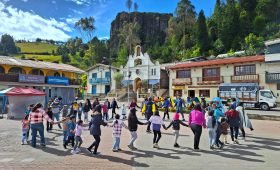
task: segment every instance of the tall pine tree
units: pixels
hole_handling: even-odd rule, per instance
[[[206,19],[203,11],[202,9],[199,13],[197,23],[197,41],[198,45],[200,48],[201,54],[205,55],[208,52],[210,45],[208,33],[206,22]]]

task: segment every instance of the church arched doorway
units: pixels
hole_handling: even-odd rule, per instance
[[[136,93],[139,89],[139,93],[140,91],[142,86],[142,82],[140,78],[136,78],[134,82],[134,89],[133,89]]]

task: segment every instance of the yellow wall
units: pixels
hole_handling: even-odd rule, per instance
[[[77,77],[77,75],[75,73],[63,71],[59,71],[47,69],[40,69],[44,74],[44,76],[53,76],[55,72],[58,72],[60,75],[61,77],[63,73],[65,76],[66,77],[72,79],[76,79]],[[5,65],[1,65],[4,69],[6,74],[7,73],[8,73],[11,68],[13,67],[17,67],[22,68],[25,72],[25,74],[30,74],[30,73],[33,69],[37,69],[35,68],[28,67],[22,66],[15,66]]]

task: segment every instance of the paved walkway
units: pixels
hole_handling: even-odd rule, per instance
[[[173,137],[172,130],[163,131],[163,136],[159,143],[161,149],[156,149],[152,148],[152,140],[153,134],[145,134],[145,127],[140,126],[137,143],[138,151],[130,151],[126,146],[129,140],[129,134],[127,130],[124,130],[121,140],[121,146],[124,152],[114,153],[111,151],[112,139],[111,135],[112,131],[110,127],[103,127],[100,149],[102,155],[95,157],[87,153],[83,147],[81,154],[73,155],[69,151],[62,148],[62,130],[58,130],[56,125],[52,133],[46,133],[47,147],[34,149],[27,145],[20,145],[21,126],[19,121],[2,119],[0,122],[0,169],[88,169],[176,169],[247,169],[257,170],[266,169],[279,169],[280,164],[279,160],[280,152],[280,135],[279,137],[280,126],[279,122],[273,121],[263,121],[253,120],[255,131],[251,132],[248,131],[248,138],[244,141],[240,140],[240,145],[228,145],[222,150],[210,151],[208,144],[207,132],[205,129],[201,139],[200,152],[195,152],[192,150],[193,142],[193,135],[189,128],[182,128],[181,135],[179,141],[181,148],[173,149]],[[86,130],[83,135],[84,143],[82,147],[89,146],[93,139]]]

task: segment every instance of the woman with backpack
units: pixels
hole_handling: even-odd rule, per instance
[[[231,109],[225,113],[226,117],[227,117],[228,123],[230,127],[230,130],[232,142],[234,145],[234,143],[239,144],[237,137],[238,139],[238,137],[240,122],[239,112],[234,109],[234,107],[231,107]]]

